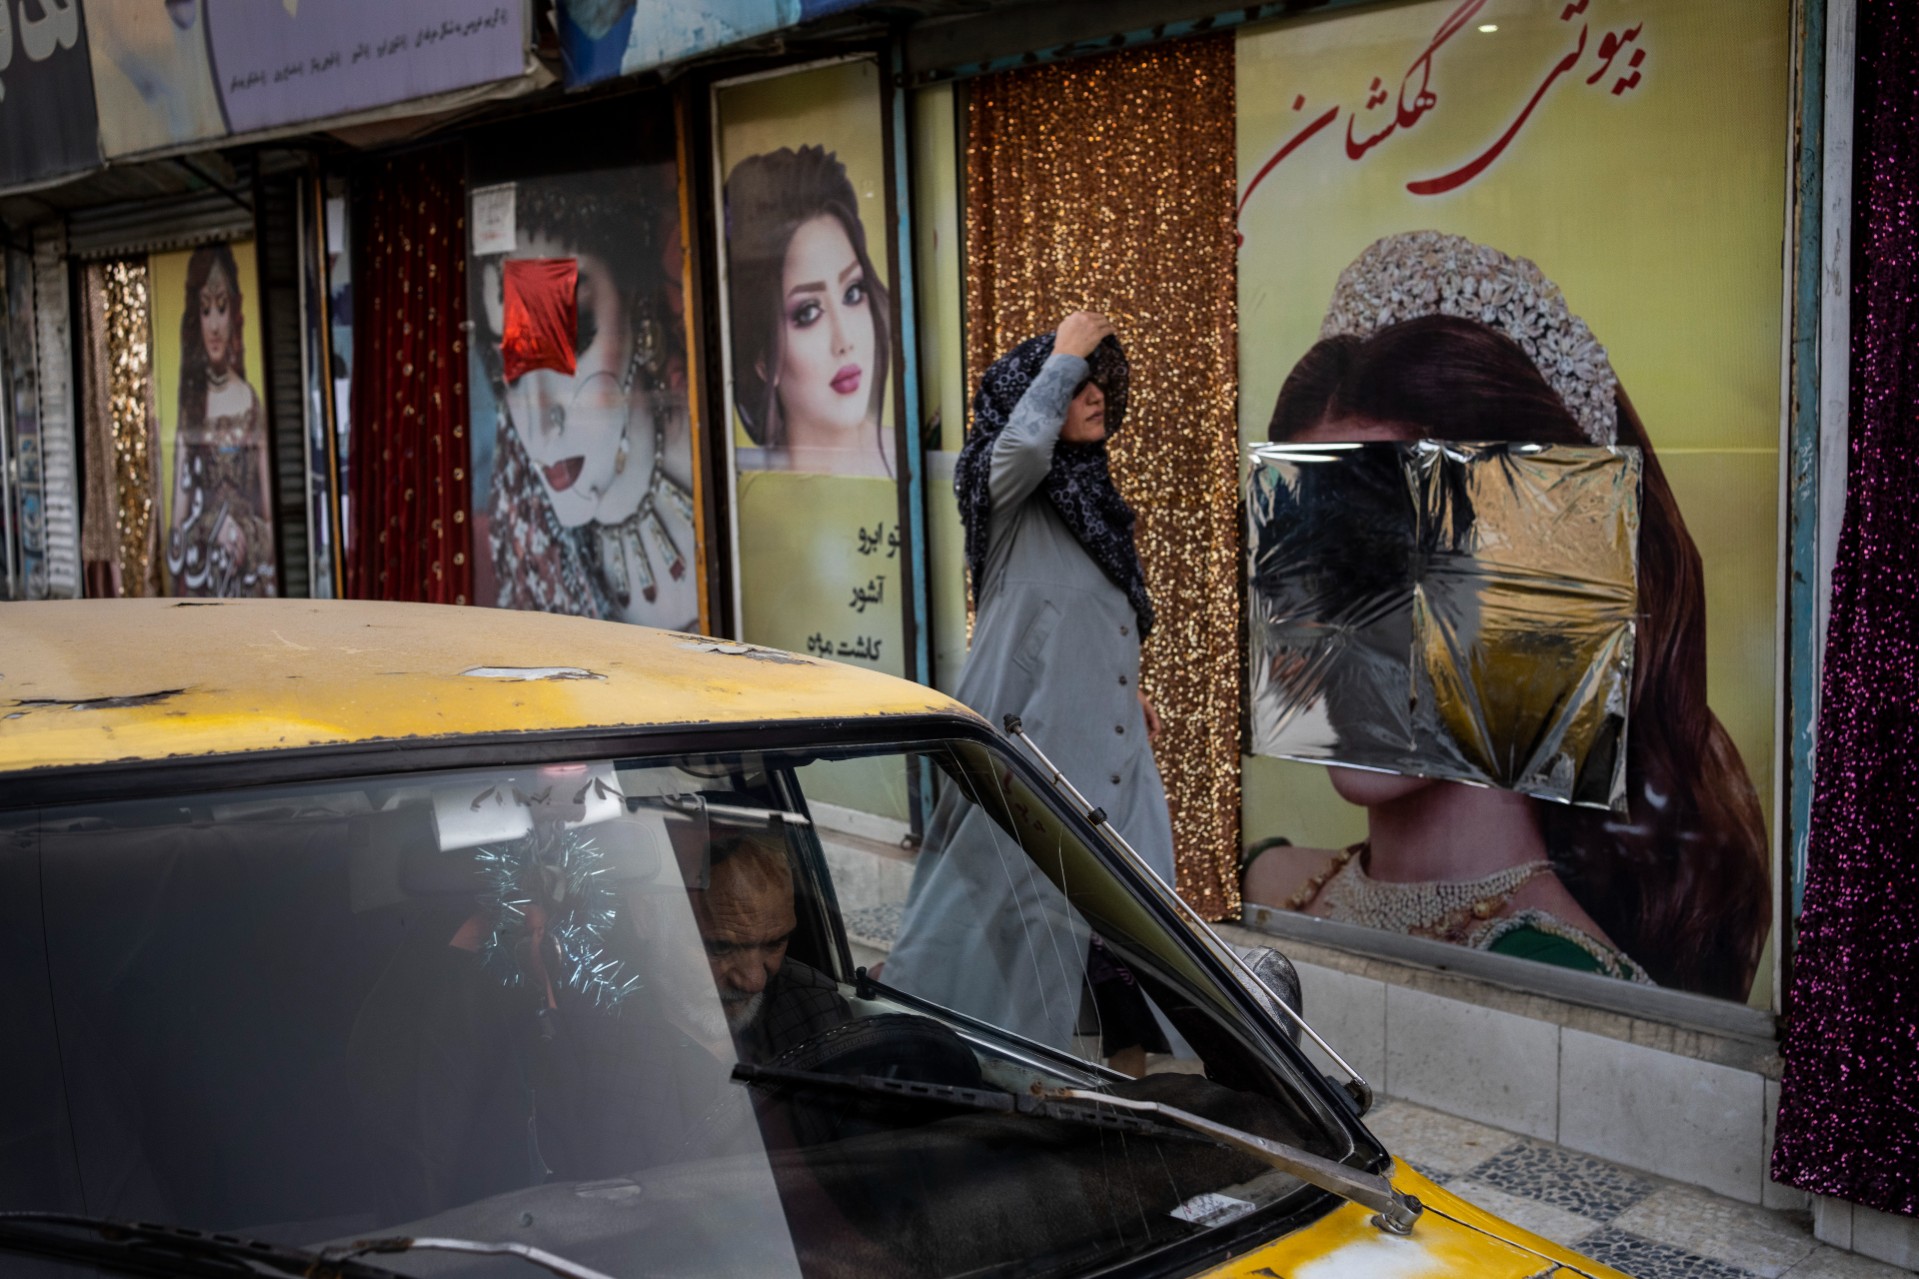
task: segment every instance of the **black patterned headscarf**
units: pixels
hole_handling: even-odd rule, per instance
[[[1134,541],[1135,513],[1118,491],[1110,475],[1107,442],[1083,443],[1057,441],[1050,470],[1040,489],[1093,560],[1127,596],[1136,613],[1141,640],[1150,633],[1155,616]],[[966,532],[965,549],[976,606],[984,588],[991,514],[990,471],[994,443],[1054,349],[1055,334],[1049,333],[1027,339],[987,369],[974,400],[973,427],[955,465],[955,491]],[[1107,337],[1088,358],[1092,377],[1105,392],[1107,438],[1115,434],[1123,423],[1128,396],[1129,364],[1117,338]]]

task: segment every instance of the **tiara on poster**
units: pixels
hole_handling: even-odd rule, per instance
[[[1617,439],[1616,377],[1605,350],[1581,319],[1571,312],[1561,291],[1527,258],[1515,258],[1463,237],[1427,230],[1389,236],[1376,241],[1340,274],[1321,331],[1321,338],[1348,335],[1366,337],[1390,325],[1436,314],[1479,321],[1511,337],[1528,355],[1594,445],[1611,446]]]

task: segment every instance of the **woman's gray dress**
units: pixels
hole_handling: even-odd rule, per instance
[[[1029,736],[1170,885],[1174,877],[1173,841],[1163,784],[1152,755],[1138,697],[1140,644],[1135,613],[1126,595],[1089,556],[1041,489],[1071,398],[1089,368],[1079,356],[1051,355],[993,445],[990,474],[991,518],[985,589],[979,601],[972,647],[958,686],[957,698],[997,725],[1008,711],[1019,715]],[[897,942],[885,966],[885,980],[892,985],[1048,1044],[1069,1048],[1079,1010],[1089,932],[1052,883],[1039,875],[1005,832],[949,786],[930,821]]]

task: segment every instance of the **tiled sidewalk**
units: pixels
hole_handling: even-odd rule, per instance
[[[1899,1279],[1909,1272],[1815,1242],[1809,1214],[1766,1210],[1407,1103],[1388,1100],[1368,1115],[1366,1122],[1394,1154],[1463,1197],[1503,1218],[1640,1279]]]

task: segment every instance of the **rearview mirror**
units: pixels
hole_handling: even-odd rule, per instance
[[[1265,992],[1295,1014],[1303,1017],[1303,1002],[1300,978],[1290,959],[1278,950],[1271,947],[1259,947],[1246,952],[1243,957],[1248,968],[1258,980]],[[1300,1039],[1300,1028],[1297,1022],[1277,1009],[1271,1009],[1271,1014],[1296,1045]]]

